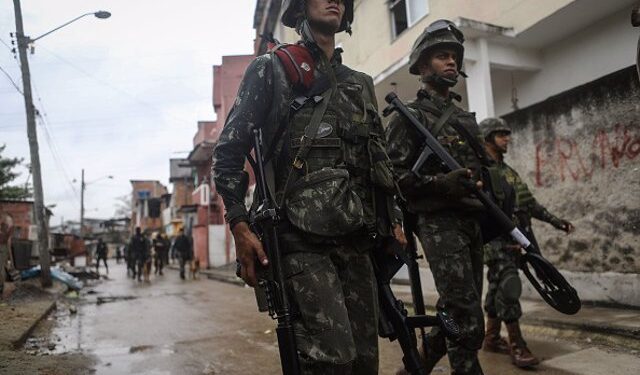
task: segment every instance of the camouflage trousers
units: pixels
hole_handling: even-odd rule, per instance
[[[504,241],[500,240],[495,240],[485,246],[485,262],[488,267],[487,279],[488,281],[488,290],[485,298],[484,309],[488,316],[492,318],[496,318],[502,321],[509,322],[518,320],[521,316],[522,312],[519,300],[522,290],[522,285],[518,270],[518,253],[513,250],[506,249]]]
[[[446,339],[443,332],[437,327],[433,328],[425,338],[428,361],[434,361],[448,354],[453,374],[483,374],[477,358],[477,351],[481,346],[484,335],[484,320],[481,304],[483,268],[483,255],[481,234],[478,222],[468,215],[452,212],[438,212],[419,216],[417,223],[417,235],[424,249],[440,297],[437,303],[437,309],[447,311],[460,327],[462,336],[458,341]]]
[[[353,246],[341,245],[323,246],[320,252],[315,244],[313,251],[308,251],[306,243],[287,244],[288,251],[283,260],[283,268],[286,277],[287,289],[296,318],[294,325],[302,374],[378,374],[378,309],[377,286],[369,250],[357,249]]]

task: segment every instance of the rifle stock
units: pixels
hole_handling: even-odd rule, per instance
[[[581,302],[576,291],[558,271],[555,267],[542,256],[539,250],[516,226],[513,222],[495,203],[490,197],[469,181],[467,187],[478,199],[484,206],[498,228],[505,234],[509,234],[526,252],[521,267],[533,286],[547,303],[558,311],[570,315],[577,313],[580,309]],[[420,122],[401,101],[396,94],[392,92],[385,97],[385,101],[390,105],[382,112],[387,116],[396,111],[406,119],[424,138],[424,147],[422,153],[434,153],[450,171],[463,168],[442,146],[439,142]],[[415,164],[412,169],[416,174],[423,164]],[[424,163],[428,158],[419,156],[418,160]],[[535,276],[528,269],[529,264],[535,271]]]

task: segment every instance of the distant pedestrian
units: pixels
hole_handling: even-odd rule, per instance
[[[0,212],[0,299],[2,299],[4,288],[4,283],[6,278],[6,274],[5,267],[7,267],[7,262],[10,258],[11,240],[14,228],[12,218],[7,214]]]
[[[141,227],[136,227],[134,236],[132,236],[129,246],[129,253],[134,266],[133,273],[134,280],[137,276],[138,281],[142,281],[143,269],[147,260],[149,256],[149,243],[146,237],[141,233]]]
[[[171,240],[170,253],[170,260],[171,264],[174,264],[176,259],[177,259],[177,252],[175,246],[175,242],[176,238],[175,237]]]
[[[132,253],[130,243],[126,243],[124,247],[124,258],[126,263],[127,269],[127,276],[135,277],[135,260]]]
[[[115,253],[116,259],[116,263],[119,264],[120,264],[122,257],[123,251],[122,251],[125,246],[118,246],[116,249],[116,255]]]
[[[107,275],[109,273],[107,261],[107,257],[108,249],[106,243],[100,238],[98,241],[96,248],[97,259],[96,260],[96,273],[100,274],[99,273],[99,265],[101,260],[103,260],[106,270]]]
[[[174,246],[176,250],[177,256],[179,261],[180,271],[180,277],[183,281],[185,278],[185,264],[193,258],[192,250],[192,246],[190,238],[185,235],[184,229],[180,229],[178,237],[175,240]]]
[[[155,258],[155,271],[154,273],[158,274],[163,275],[163,268],[166,263],[168,259],[168,255],[170,243],[164,233],[159,233],[154,240],[153,243]]]

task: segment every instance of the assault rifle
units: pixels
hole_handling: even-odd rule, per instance
[[[411,257],[410,253],[417,254],[410,241],[408,254],[395,239],[391,245],[393,252],[393,256],[380,249],[374,252],[373,261],[377,280],[380,309],[379,336],[393,341],[397,340],[403,352],[402,360],[406,371],[413,375],[427,375],[426,370],[418,352],[415,329],[420,328],[424,340],[424,327],[439,326],[450,339],[457,340],[461,337],[458,325],[444,312],[439,312],[434,316],[426,315],[418,271],[418,265],[415,257]],[[402,300],[397,299],[393,293],[390,284],[392,278],[404,264],[408,265],[412,286],[412,294],[415,314],[410,316]],[[419,295],[419,299],[415,298]]]
[[[252,128],[255,160],[250,154],[246,156],[255,173],[258,203],[251,215],[251,227],[261,241],[269,262],[269,268],[259,270],[258,279],[258,288],[255,288],[259,309],[262,313],[267,310],[272,319],[277,320],[276,334],[278,342],[281,364],[283,375],[300,375],[300,369],[293,325],[291,308],[285,288],[284,277],[281,260],[281,255],[276,228],[280,219],[275,204],[267,188],[262,150],[262,129]]]
[[[486,193],[476,187],[472,182],[468,182],[467,186],[485,207],[494,224],[504,234],[508,233],[525,251],[520,267],[533,286],[547,303],[557,310],[565,314],[572,315],[578,312],[581,307],[581,301],[576,291],[550,262],[542,256],[540,251],[516,226],[513,222],[495,203]],[[463,167],[447,152],[433,135],[427,130],[394,93],[389,93],[384,99],[390,105],[382,112],[385,117],[396,111],[408,120],[415,129],[424,136],[424,149],[411,170],[417,174],[421,166],[433,154],[439,159],[450,172]],[[534,272],[529,269],[530,265]]]

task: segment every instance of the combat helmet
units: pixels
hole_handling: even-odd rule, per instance
[[[511,134],[512,130],[504,119],[497,117],[491,117],[485,119],[478,124],[482,132],[483,136],[486,141],[491,141],[491,137],[493,133],[498,132],[505,132]]]
[[[462,70],[462,65],[464,54],[464,35],[456,26],[452,21],[441,19],[430,24],[417,39],[412,49],[409,63],[410,67],[409,70],[411,74],[420,75],[419,66],[420,59],[437,47],[441,48],[445,47],[455,49],[457,56],[457,67],[459,74],[466,77]],[[450,86],[456,85],[457,80],[445,79],[444,83]]]
[[[284,0],[282,6],[284,10],[281,20],[282,24],[285,26],[298,29],[300,27],[299,20],[301,16],[304,16],[305,8],[305,0]],[[351,25],[354,19],[354,0],[343,0],[345,7],[345,12],[340,26],[337,32],[345,31],[351,35]]]

